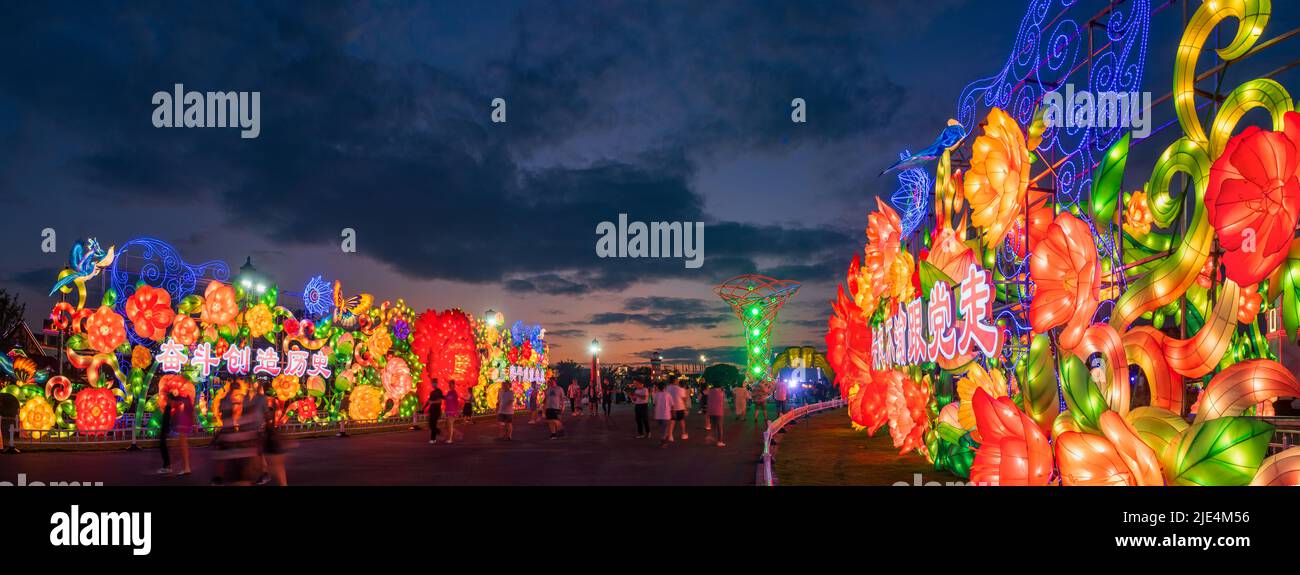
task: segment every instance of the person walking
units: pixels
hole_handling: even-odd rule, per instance
[[[615,393],[613,386],[609,379],[605,379],[603,383],[602,396],[602,401],[603,411],[606,418],[610,417]]]
[[[162,460],[162,466],[157,472],[162,475],[170,475],[172,472],[170,455],[167,443],[167,438],[171,431],[171,427],[172,413],[171,404],[165,392],[159,395],[159,420],[160,424],[158,433],[160,452]]]
[[[634,408],[637,432],[636,438],[640,439],[650,437],[651,431],[649,413],[649,405],[650,393],[644,381],[637,379],[634,384],[634,389],[632,395],[632,401]]]
[[[529,425],[533,425],[537,423],[539,414],[538,389],[536,382],[530,384],[526,395],[527,399],[527,408],[530,415]]]
[[[668,392],[671,403],[672,421],[669,426],[669,433],[671,438],[673,428],[681,426],[681,440],[688,440],[689,436],[686,428],[687,410],[689,406],[688,391],[680,385],[680,378],[667,386],[666,391]]]
[[[513,387],[509,381],[501,385],[497,398],[497,417],[500,430],[499,439],[506,441],[512,441],[513,425],[513,419],[515,404],[515,398]]]
[[[461,417],[464,425],[473,425],[473,414],[474,404],[472,391],[466,393],[466,396],[462,403]]]
[[[708,401],[707,416],[711,424],[712,431],[706,439],[706,442],[713,439],[716,433],[716,446],[721,447],[725,447],[723,425],[726,403],[725,391],[719,386],[714,386],[709,389],[707,397]]]
[[[448,436],[445,443],[452,444],[457,437],[457,433],[454,428],[454,423],[461,409],[460,397],[455,380],[449,380],[449,389],[444,398],[444,410]]]
[[[767,384],[761,384],[751,391],[751,397],[754,403],[754,422],[758,422],[760,409],[762,413],[762,420],[767,423],[768,417],[766,408],[768,397],[771,392],[766,387]]]
[[[553,440],[558,439],[559,435],[563,432],[563,424],[560,418],[563,409],[565,398],[565,393],[556,379],[552,379],[549,383],[546,391],[544,404],[545,408],[545,418],[550,434],[549,439]]]
[[[571,416],[576,416],[580,414],[579,409],[580,388],[575,380],[568,387],[568,400],[569,398]]]
[[[736,421],[742,420],[746,417],[748,399],[750,395],[748,388],[742,383],[733,389],[733,408]]]
[[[443,407],[444,395],[439,386],[438,382],[435,378],[432,383],[433,388],[424,407],[425,412],[428,417],[428,421],[430,432],[429,444],[436,444],[440,426],[439,421],[443,412]]]
[[[653,394],[654,410],[654,414],[659,430],[661,440],[660,448],[665,448],[674,441],[672,433],[673,399],[671,395],[667,390],[664,384],[661,381],[657,386],[657,391]]]
[[[779,417],[785,413],[788,397],[788,387],[781,382],[775,382],[775,389],[773,394],[777,413]]]

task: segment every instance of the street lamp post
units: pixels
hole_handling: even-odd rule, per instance
[[[592,356],[591,370],[592,372],[590,381],[592,385],[597,385],[599,381],[599,361],[598,356],[601,350],[600,345],[597,339],[593,338],[589,350]]]

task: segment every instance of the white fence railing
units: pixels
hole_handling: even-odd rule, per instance
[[[814,413],[847,405],[846,401],[841,398],[829,401],[813,404],[806,404],[788,411],[769,423],[763,434],[762,451],[757,472],[757,483],[762,486],[775,486],[775,480],[772,469],[773,454],[771,450],[772,439],[788,424],[793,421]]]
[[[21,429],[17,422],[8,427],[8,432],[0,436],[4,440],[0,446],[5,449],[16,449],[48,447],[53,448],[73,446],[129,447],[158,440],[158,430],[144,425],[138,425],[128,416],[117,422],[113,429],[98,431],[84,431],[64,429],[36,430]],[[289,422],[277,426],[277,432],[290,437],[299,437],[333,432],[344,436],[350,431],[360,431],[417,427],[427,420],[426,416],[418,414],[410,417],[397,417],[369,420]],[[199,429],[187,435],[193,440],[209,439],[214,435],[213,431]],[[0,430],[5,428],[6,420],[0,423]]]

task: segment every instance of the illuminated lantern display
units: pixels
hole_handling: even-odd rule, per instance
[[[956,131],[942,146],[892,164],[925,173],[910,182],[933,181],[933,205],[920,210],[903,201],[907,225],[881,201],[867,217],[863,253],[853,258],[834,301],[826,335],[827,355],[853,427],[871,433],[887,424],[894,446],[930,460],[936,468],[986,485],[1300,485],[1300,452],[1295,448],[1269,455],[1269,445],[1281,443],[1269,418],[1278,399],[1300,396],[1296,374],[1279,360],[1276,342],[1300,343],[1300,118],[1293,94],[1270,77],[1221,88],[1226,96],[1213,107],[1195,84],[1199,58],[1210,55],[1228,63],[1276,43],[1262,41],[1275,2],[1204,2],[1194,9],[1174,54],[1173,95],[1162,104],[1175,119],[1158,140],[1112,124],[1060,129],[1060,86],[1038,83],[1011,64],[999,75],[968,85],[953,126],[978,126],[972,141]],[[1130,162],[1130,147],[1163,146],[1140,156],[1155,158],[1148,172]],[[1124,13],[1130,29],[1146,36],[1144,5]],[[1238,30],[1231,44],[1207,45],[1222,24]],[[1116,46],[1133,44],[1113,38],[1092,57],[1114,58]],[[1268,128],[1242,125],[1247,115],[1271,121]],[[904,199],[925,198],[930,189],[911,189]],[[1136,177],[1146,179],[1139,190],[1121,188]],[[956,158],[971,158],[963,172]]]
[[[758,386],[761,393],[755,394],[756,399],[766,397],[766,387],[771,378],[771,335],[779,310],[799,290],[800,284],[789,280],[778,280],[765,276],[751,274],[734,277],[715,288],[715,292],[727,303],[741,320],[746,344],[747,365],[744,384],[750,387]]]
[[[424,363],[424,371],[416,392],[422,405],[432,390],[432,380],[437,379],[444,392],[448,390],[449,381],[455,381],[462,397],[467,397],[469,388],[478,383],[480,359],[471,320],[465,313],[459,310],[446,310],[442,312],[426,311],[418,316],[411,351]]]

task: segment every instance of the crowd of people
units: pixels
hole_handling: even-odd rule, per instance
[[[574,382],[565,387],[553,377],[545,384],[527,386],[524,398],[517,398],[514,385],[499,385],[496,401],[497,440],[513,442],[515,410],[522,405],[529,417],[527,424],[545,423],[549,440],[558,440],[566,436],[565,412],[571,417],[596,416],[611,417],[616,399],[632,404],[636,439],[658,439],[660,449],[689,439],[688,413],[695,405],[704,417],[704,443],[725,448],[725,421],[729,416],[739,422],[752,415],[754,423],[768,420],[768,397],[756,398],[746,386],[733,387],[701,382],[693,383],[684,377],[652,383],[638,377],[620,388],[607,380],[583,387]],[[240,382],[233,385],[217,404],[222,425],[214,436],[215,484],[245,485],[271,483],[287,485],[284,459],[292,444],[277,429],[282,413],[275,408],[270,383]],[[182,476],[192,473],[188,436],[195,426],[194,398],[161,394],[158,401],[160,426],[158,436],[163,465],[158,473]],[[432,390],[420,411],[427,416],[430,444],[451,444],[464,438],[463,427],[473,423],[473,398],[462,398],[454,381],[449,382],[446,393],[435,379]],[[788,390],[778,384],[770,396],[778,416],[787,409]],[[179,472],[172,471],[170,438],[177,435],[182,467]]]
[[[499,429],[497,440],[513,441],[515,409],[522,403],[529,416],[528,424],[546,423],[549,441],[565,437],[564,413],[574,417],[602,415],[607,418],[611,416],[616,395],[632,403],[637,439],[658,438],[664,448],[679,440],[688,440],[687,414],[695,402],[699,405],[699,413],[705,415],[706,443],[725,448],[724,421],[729,413],[738,421],[745,419],[752,409],[753,421],[768,420],[767,397],[754,398],[751,391],[743,386],[732,387],[703,383],[692,386],[684,376],[668,382],[648,383],[643,379],[635,379],[623,389],[618,389],[607,379],[584,388],[575,381],[565,386],[553,377],[543,386],[527,386],[523,400],[517,399],[514,385],[500,385],[496,399],[496,416]],[[448,436],[443,442],[449,444],[461,437],[454,430],[454,417],[448,420],[445,414],[457,414],[461,405],[453,382],[450,392],[443,392],[436,385],[422,409],[428,418],[431,444],[437,444],[444,427],[438,422],[446,420],[445,431]],[[771,395],[778,416],[787,410],[788,390],[779,384]],[[460,416],[471,422],[468,411]]]

